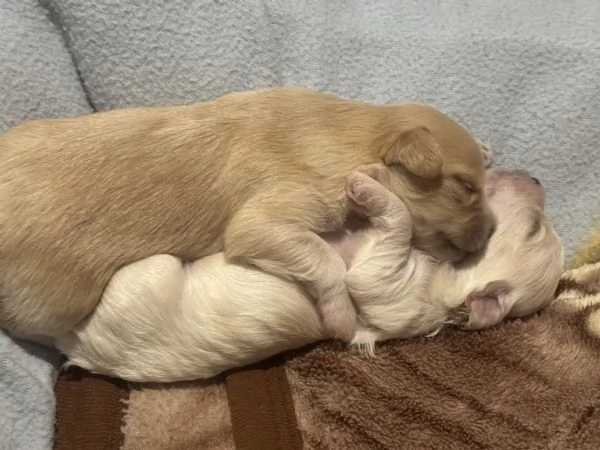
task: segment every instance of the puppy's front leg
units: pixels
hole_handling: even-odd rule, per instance
[[[370,218],[371,226],[353,237],[360,240],[362,244],[354,258],[345,279],[350,294],[356,303],[363,321],[351,343],[369,353],[373,352],[375,341],[389,339],[398,329],[398,319],[405,320],[404,312],[398,308],[398,302],[402,301],[409,282],[408,276],[412,270],[409,266],[412,257],[410,244],[412,233],[412,220],[407,208],[401,200],[372,178],[362,173],[352,173],[347,177],[346,191],[355,209]]]
[[[392,257],[396,262],[410,250],[410,242],[412,238],[412,230],[413,222],[407,207],[401,200],[373,178],[361,172],[353,172],[346,179],[346,192],[353,208],[360,213],[370,218],[372,227],[367,232],[371,238],[381,244],[375,247],[387,254],[393,250]],[[384,256],[371,248],[370,255],[374,258],[380,258]]]
[[[352,338],[356,325],[356,312],[343,279],[347,268],[341,256],[316,233],[331,230],[341,226],[331,219],[331,210],[333,206],[319,192],[307,191],[306,186],[297,186],[283,192],[280,187],[276,195],[255,197],[245,204],[232,218],[225,233],[225,252],[228,258],[250,263],[268,272],[302,284],[315,299],[326,331],[332,337],[347,340]]]

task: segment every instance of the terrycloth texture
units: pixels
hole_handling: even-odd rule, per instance
[[[535,0],[425,2],[414,0],[242,0],[237,2],[173,0],[124,1],[39,0],[53,12],[62,28],[90,99],[98,111],[129,106],[195,102],[232,91],[279,85],[302,85],[350,97],[382,103],[408,99],[428,102],[451,114],[496,151],[497,166],[528,168],[548,187],[548,212],[565,242],[569,255],[585,236],[595,218],[600,218],[599,160],[597,156],[600,133],[597,119],[600,113],[600,3],[596,0],[561,1]]]
[[[70,369],[68,373],[62,373],[56,386],[57,410],[56,426],[57,430],[55,450],[189,450],[194,449],[235,450],[225,384],[221,378],[210,382],[180,383],[167,385],[141,385],[95,375],[79,369]]]
[[[146,386],[135,389],[131,392],[124,418],[124,443],[121,450],[176,450],[193,449],[234,450],[234,446],[226,391],[223,383],[216,381],[207,383],[183,383],[166,386]]]
[[[236,450],[284,449],[289,450],[301,448],[302,439],[298,429],[293,403],[286,375],[285,367],[281,356],[276,356],[266,361],[258,363],[239,371],[234,372],[227,377],[226,385]]]
[[[9,127],[28,119],[85,114],[91,111],[79,81],[69,53],[64,46],[61,34],[49,18],[47,11],[35,0],[1,0],[0,5],[0,134]],[[48,449],[52,446],[54,411],[53,383],[56,377],[57,355],[33,344],[23,344],[13,341],[0,330],[0,448],[10,450],[29,450]]]
[[[539,315],[528,320],[509,323],[484,333],[448,331],[435,337],[403,342],[391,342],[378,348],[376,358],[369,360],[334,344],[319,345],[290,359],[287,368],[305,449],[340,448],[458,449],[597,449],[600,439],[600,263],[569,271],[561,280],[559,300]]]

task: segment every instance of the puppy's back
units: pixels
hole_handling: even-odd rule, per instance
[[[193,186],[195,191],[205,191],[205,201],[215,205],[202,211],[207,240],[197,243],[211,253],[219,250],[219,242],[214,237],[227,209],[222,198],[211,190],[227,159],[211,158],[193,159],[202,151],[212,155],[211,146],[217,144],[209,139],[200,142],[198,152],[190,151],[188,141],[192,132],[187,108],[118,111],[72,119],[39,121],[25,124],[8,132],[0,138],[0,288],[4,303],[0,305],[1,324],[11,328],[11,316],[15,315],[14,307],[19,309],[18,326],[51,334],[65,322],[76,323],[90,311],[90,303],[95,304],[113,272],[123,263],[164,251],[185,256],[198,252],[192,243],[186,242],[186,228],[198,220],[198,199],[184,193]]]
[[[305,90],[274,89],[250,93],[232,94],[217,100],[189,106],[122,110],[69,119],[35,121],[16,127],[0,137],[0,324],[17,334],[60,334],[84,318],[94,307],[113,273],[121,266],[154,254],[167,253],[191,260],[223,250],[222,234],[230,216],[249,196],[262,191],[278,192],[278,186],[295,180],[326,194],[318,201],[329,202],[323,209],[341,208],[338,201],[343,195],[341,182],[338,191],[329,193],[332,178],[341,177],[359,165],[376,161],[367,150],[370,132],[385,112],[382,108]]]

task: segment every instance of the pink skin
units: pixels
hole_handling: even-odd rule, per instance
[[[503,193],[506,193],[511,196],[517,195],[529,198],[535,202],[540,208],[544,209],[545,203],[545,193],[539,182],[526,171],[506,171],[498,169],[489,169],[486,174],[485,194],[488,199],[492,201]]]
[[[346,222],[346,226],[342,229],[334,232],[325,233],[320,236],[333,247],[340,255],[348,267],[357,249],[360,244],[360,237],[359,239],[360,230],[363,230],[369,227],[369,223],[367,219],[353,216]]]
[[[348,267],[353,257],[361,244],[361,235],[370,225],[367,217],[380,216],[384,212],[388,204],[390,193],[378,183],[367,175],[361,173],[357,173],[349,177],[346,184],[346,193],[352,206],[350,215],[347,220],[343,229],[321,235],[340,255]]]

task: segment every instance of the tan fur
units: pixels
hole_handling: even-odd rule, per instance
[[[19,336],[56,335],[71,329],[93,310],[112,275],[125,264],[156,254],[170,254],[191,260],[224,250],[229,258],[248,262],[277,275],[304,283],[319,301],[320,310],[331,333],[349,334],[355,313],[342,280],[346,269],[341,257],[315,234],[340,228],[347,214],[343,179],[351,170],[361,169],[377,178],[405,202],[415,221],[416,245],[444,259],[457,259],[487,242],[494,220],[483,197],[484,163],[479,144],[461,127],[435,109],[422,105],[376,106],[300,89],[276,89],[232,94],[213,101],[182,107],[122,110],[69,119],[36,121],[14,128],[0,137],[0,324]],[[335,310],[338,321],[327,323],[328,312]]]

